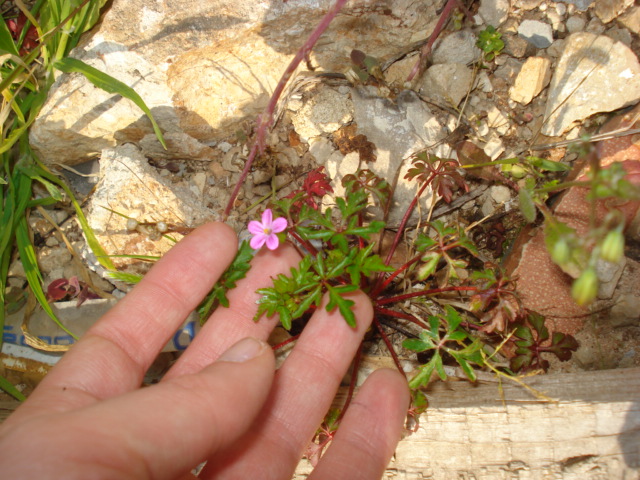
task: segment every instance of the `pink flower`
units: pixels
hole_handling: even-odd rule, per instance
[[[287,220],[282,217],[276,218],[274,221],[271,209],[266,209],[262,215],[262,222],[254,221],[249,222],[248,227],[249,232],[254,236],[250,241],[250,246],[254,249],[260,249],[264,244],[271,250],[275,250],[279,244],[279,240],[276,234],[284,231],[287,226]]]

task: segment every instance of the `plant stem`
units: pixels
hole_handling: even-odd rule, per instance
[[[374,306],[374,311],[382,315],[390,316],[390,317],[403,319],[411,322],[419,326],[424,329],[428,329],[428,326],[416,317],[412,315],[384,308],[378,306]]]
[[[418,73],[420,72],[424,65],[426,57],[430,54],[433,45],[435,41],[444,28],[445,25],[453,9],[458,2],[455,0],[448,0],[448,1],[442,11],[438,21],[427,43],[422,47],[419,58],[415,64],[405,82],[411,82]]]
[[[362,359],[363,347],[363,342],[361,342],[359,346],[353,361],[352,368],[352,372],[348,390],[345,402],[338,417],[337,422],[341,420],[346,412],[351,402],[357,382],[358,372],[360,368],[360,364]]]
[[[420,188],[412,200],[404,215],[402,219],[395,237],[385,260],[385,264],[388,266],[402,236],[405,227],[419,199],[424,191],[431,182],[435,177],[437,175],[432,174],[424,183]]]
[[[436,293],[441,293],[453,291],[478,291],[478,287],[468,286],[451,286],[440,288],[430,289],[384,298],[375,300],[376,307],[387,304],[394,303],[417,297],[430,295]]]
[[[317,250],[308,240],[304,239],[298,235],[299,234],[292,229],[288,233],[298,242],[310,253],[314,256],[317,256],[318,252]]]
[[[406,376],[406,374],[403,369],[398,357],[389,339],[381,325],[378,319],[374,317],[373,322],[375,326],[380,334],[399,372]]]
[[[264,152],[266,134],[268,129],[272,126],[273,120],[273,115],[278,101],[285,87],[293,74],[301,62],[306,58],[317,41],[348,0],[336,0],[335,4],[324,16],[319,24],[293,58],[280,79],[278,84],[275,89],[265,110],[258,118],[256,136],[251,150],[249,156],[246,161],[245,166],[228,202],[223,215],[224,220],[231,212],[240,188],[249,172],[257,154]]]
[[[422,254],[419,254],[404,264],[393,272],[380,284],[375,288],[371,294],[373,298],[377,297],[397,276],[419,260],[422,256]]]

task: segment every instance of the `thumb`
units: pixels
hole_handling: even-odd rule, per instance
[[[265,343],[253,338],[245,338],[234,345],[215,362],[197,373],[174,378],[153,386],[122,395],[63,416],[64,425],[56,425],[57,454],[69,453],[73,458],[66,462],[65,478],[137,478],[170,479],[185,473],[220,449],[232,443],[248,429],[262,406],[269,392],[275,368],[274,357],[270,347]],[[74,459],[81,459],[79,466]],[[64,469],[65,461],[59,464]]]

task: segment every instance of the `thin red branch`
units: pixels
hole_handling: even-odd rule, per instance
[[[392,244],[387,255],[385,262],[388,266],[402,236],[405,227],[419,199],[424,191],[431,182],[436,175],[435,173],[428,178],[420,188],[412,200],[403,217],[397,232],[395,236]]]
[[[316,256],[318,253],[317,249],[309,242],[301,237],[292,229],[288,232],[300,245],[304,246],[305,249],[313,255]]]
[[[427,330],[428,326],[416,317],[412,315],[384,308],[378,306],[374,306],[374,311],[379,314],[402,319],[409,321],[421,327]]]
[[[349,387],[347,394],[346,399],[339,416],[337,420],[338,424],[341,419],[342,419],[350,404],[354,393],[357,382],[360,365],[362,359],[363,347],[363,342],[361,342],[354,358],[352,368],[352,372]]]
[[[380,299],[374,301],[374,305],[378,306],[393,303],[400,302],[412,298],[430,295],[437,293],[442,293],[452,291],[478,291],[478,287],[468,286],[453,286],[449,287],[445,287],[424,290]]]
[[[293,336],[282,342],[273,346],[272,347],[272,351],[276,351],[295,341],[299,338],[300,334]]]
[[[278,84],[275,89],[265,110],[259,117],[257,121],[257,128],[255,140],[240,177],[232,193],[224,212],[223,218],[227,218],[232,209],[238,194],[240,188],[244,182],[248,174],[257,154],[264,152],[266,135],[268,130],[273,125],[273,115],[279,99],[285,87],[293,74],[299,65],[309,54],[317,41],[348,0],[336,0],[335,4],[327,13],[316,28],[311,34],[305,43],[298,51],[290,63],[280,79]]]
[[[406,373],[404,371],[397,355],[389,339],[377,318],[374,317],[373,322],[375,326],[379,332],[398,370],[400,372],[406,377]]]
[[[380,284],[375,288],[371,294],[372,297],[375,298],[401,273],[407,269],[421,258],[422,254],[416,256],[404,264],[393,272]]]

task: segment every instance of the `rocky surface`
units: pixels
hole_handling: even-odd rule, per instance
[[[624,44],[605,35],[597,35],[586,32],[572,34],[565,39],[562,54],[556,66],[550,88],[545,114],[545,124],[542,129],[542,133],[549,136],[560,136],[576,121],[585,119],[595,113],[613,111],[619,108],[635,104],[640,100],[640,64],[636,55]]]
[[[138,148],[132,144],[126,144],[114,149],[104,149],[100,158],[100,179],[89,202],[87,219],[98,240],[108,255],[144,255],[161,256],[175,244],[162,233],[169,233],[176,241],[183,237],[184,227],[192,227],[214,218],[212,212],[205,208],[203,200],[204,184],[198,185],[198,177],[194,176],[192,188],[188,189],[173,185],[150,166]],[[145,273],[151,264],[147,261],[113,257],[113,264],[120,269],[126,268],[131,273]],[[158,222],[164,223],[166,227],[158,229]]]
[[[303,40],[309,34],[332,3],[332,0],[284,2],[265,0],[224,1],[208,4],[192,0],[181,0],[168,3],[116,0],[112,4],[101,25],[73,54],[77,57],[133,87],[148,104],[162,129],[180,140],[171,143],[167,157],[210,159],[213,155],[208,146],[233,137],[244,121],[254,119],[264,108],[274,87]],[[75,164],[99,153],[103,149],[127,141],[141,143],[152,133],[150,124],[133,103],[95,88],[80,75],[61,75],[31,132],[31,140],[45,162]],[[346,71],[350,49],[359,44],[371,55],[381,57],[394,54],[419,39],[436,17],[431,2],[398,1],[348,5],[333,23],[310,57],[308,66],[329,71]],[[199,148],[184,149],[184,139],[203,143]],[[145,141],[155,143],[152,136]],[[153,153],[160,151],[156,144]]]

